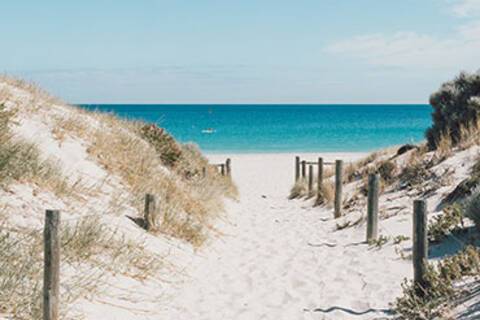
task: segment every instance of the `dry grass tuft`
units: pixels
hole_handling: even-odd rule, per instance
[[[453,151],[453,143],[450,132],[448,131],[443,133],[442,133],[437,143],[436,142],[437,147],[435,151],[435,155],[440,159],[445,159],[452,155]]]
[[[92,217],[85,217],[78,220],[75,224],[64,226],[61,237],[62,249],[62,254],[68,262],[72,264],[79,263],[89,263],[96,267],[103,269],[114,274],[119,273],[138,279],[143,280],[154,274],[162,267],[163,263],[162,258],[146,250],[143,241],[139,241],[127,240],[121,233],[116,230],[109,228],[107,224],[98,221],[98,218]]]
[[[308,188],[307,183],[304,178],[300,178],[294,185],[291,190],[290,192],[289,199],[293,199],[302,197],[306,195],[308,191]]]
[[[41,254],[42,250],[41,233],[33,232],[30,234],[23,235],[11,233],[0,229],[0,313],[11,315],[15,319],[41,319],[42,315],[42,310],[41,299],[42,289],[41,272],[43,267]]]
[[[331,206],[333,203],[335,192],[335,187],[333,182],[331,181],[324,181],[320,194],[317,197],[315,203],[317,205],[326,205]]]
[[[110,275],[121,274],[134,278],[141,281],[157,273],[164,265],[163,258],[145,249],[145,245],[140,241],[127,240],[117,232],[111,230],[104,224],[91,217],[79,219],[75,225],[65,225],[61,227],[61,257],[62,269],[72,269],[74,273],[63,273],[60,286],[62,300],[61,309],[62,318],[72,318],[68,305],[81,298],[93,295],[99,291],[104,278]],[[24,232],[19,230],[8,232],[3,226],[0,230],[0,312],[8,315],[15,319],[42,319],[42,298],[43,240],[41,231]]]
[[[41,159],[39,150],[33,145],[13,137],[8,126],[14,113],[5,111],[0,105],[0,187],[6,187],[11,183],[15,181],[21,182],[34,183],[53,192],[58,196],[73,192],[66,181],[57,165],[51,161]]]

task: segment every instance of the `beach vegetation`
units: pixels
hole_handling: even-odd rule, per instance
[[[335,192],[335,187],[333,182],[328,180],[323,182],[321,190],[318,194],[316,199],[315,202],[316,205],[327,205],[329,206],[333,204]]]
[[[60,288],[62,298],[61,311],[62,318],[72,318],[68,305],[81,298],[94,295],[100,290],[99,286],[104,278],[110,275],[120,274],[141,280],[156,273],[164,264],[163,258],[147,250],[142,242],[128,240],[116,231],[111,229],[97,218],[81,218],[71,225],[62,223],[60,237],[62,269],[76,271],[63,273]],[[18,229],[11,231],[3,225],[0,229],[0,312],[16,319],[42,319],[42,312],[43,238],[41,232]]]
[[[397,298],[393,306],[393,310],[397,314],[398,318],[407,320],[412,319],[434,319],[448,315],[447,313],[455,303],[458,298],[461,294],[461,290],[455,286],[455,282],[466,277],[478,277],[480,274],[480,250],[472,246],[467,246],[460,252],[444,259],[435,266],[427,263],[426,282],[424,287],[418,287],[411,281],[404,280],[402,287],[403,293],[401,297]]]
[[[165,129],[159,127],[155,124],[145,124],[141,126],[139,131],[142,137],[151,144],[159,155],[159,156],[162,161],[166,166],[173,167],[181,156],[182,152],[181,148],[178,143],[174,140],[172,136],[165,131]]]
[[[475,223],[476,227],[480,230],[480,188],[477,186],[473,191],[471,195],[467,198],[466,199],[464,204],[465,210],[465,216],[469,218]]]
[[[461,72],[454,80],[444,83],[439,90],[432,94],[430,98],[430,103],[434,110],[432,115],[433,125],[427,130],[426,135],[429,149],[434,150],[440,147],[445,148],[445,136],[449,136],[451,140],[451,145],[456,145],[460,143],[462,138],[478,128],[479,115],[480,111],[480,73],[474,73],[472,74]]]
[[[394,179],[396,175],[397,170],[397,166],[395,162],[390,160],[384,160],[378,164],[378,167],[377,172],[379,173],[382,180],[386,185],[390,184]]]
[[[436,216],[429,222],[428,227],[428,235],[429,241],[434,242],[439,242],[443,240],[448,234],[452,233],[457,232],[463,228],[464,224],[463,220],[464,216],[463,209],[460,204],[454,204],[444,208],[442,213]]]
[[[308,191],[308,189],[307,182],[305,181],[306,180],[301,178],[297,180],[293,186],[290,191],[289,199],[294,199],[302,197],[306,195]]]
[[[42,159],[39,151],[37,147],[18,138],[14,137],[9,128],[11,122],[14,115],[14,111],[7,111],[3,105],[0,105],[0,186],[4,188],[14,182],[22,182],[33,183],[48,190],[55,192],[58,195],[62,195],[68,192],[68,185],[59,168],[53,161]]]
[[[400,244],[402,242],[406,241],[410,239],[410,237],[403,235],[398,235],[393,238],[393,243],[396,244]]]
[[[399,175],[399,182],[401,187],[405,187],[412,188],[417,186],[421,184],[427,180],[431,175],[430,171],[427,168],[426,164],[418,157],[414,154],[408,159],[408,163],[404,166]]]
[[[85,158],[98,164],[126,190],[122,194],[121,201],[137,209],[140,220],[143,215],[145,193],[155,194],[159,202],[158,210],[159,223],[154,230],[189,242],[195,246],[199,246],[205,241],[212,230],[211,224],[224,210],[224,197],[236,198],[237,190],[231,178],[222,176],[208,164],[207,160],[194,145],[180,145],[164,130],[156,125],[121,119],[113,114],[86,110],[79,107],[70,106],[50,96],[34,85],[8,78],[2,78],[3,82],[22,89],[27,93],[20,98],[10,90],[2,89],[2,101],[8,101],[9,111],[1,110],[1,130],[0,183],[6,184],[12,181],[27,182],[31,181],[51,185],[57,190],[66,192],[70,186],[62,176],[60,166],[43,159],[40,150],[33,145],[14,139],[10,134],[7,123],[12,119],[19,119],[35,114],[36,117],[48,119],[51,124],[52,137],[58,140],[60,145],[67,139],[81,145],[86,151]],[[96,188],[89,189],[89,196],[93,196]]]
[[[480,187],[480,157],[477,157],[476,161],[470,170],[470,176],[461,181],[455,188],[455,189],[445,196],[446,197],[442,200],[442,204],[446,205],[450,205],[456,203],[460,203],[470,196],[479,185]]]

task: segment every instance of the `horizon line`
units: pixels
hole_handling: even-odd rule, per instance
[[[170,106],[256,106],[323,106],[432,106],[428,103],[149,103],[114,103],[110,102],[108,103],[71,103],[69,104],[80,106],[84,105],[91,106],[99,105],[112,106],[140,105],[149,106],[167,105]]]

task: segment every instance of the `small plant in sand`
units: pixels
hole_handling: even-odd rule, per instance
[[[426,284],[424,288],[415,287],[412,281],[405,280],[402,285],[403,295],[397,299],[393,307],[399,318],[407,320],[412,319],[435,319],[444,315],[451,307],[448,303],[455,301],[455,297],[460,294],[454,287],[454,282],[468,276],[480,276],[480,251],[476,248],[468,245],[464,250],[439,262],[436,267],[427,264],[426,280]]]
[[[379,249],[383,247],[390,239],[388,236],[381,235],[376,239],[371,240],[367,243],[371,246],[374,247],[379,248]]]
[[[455,204],[444,208],[443,213],[439,215],[434,217],[432,222],[429,223],[428,228],[428,237],[430,241],[435,242],[439,242],[443,240],[447,235],[453,232],[460,230],[463,226],[463,209],[459,204]]]
[[[398,235],[393,238],[393,243],[395,244],[399,244],[404,241],[406,241],[410,239],[410,237],[403,235]]]

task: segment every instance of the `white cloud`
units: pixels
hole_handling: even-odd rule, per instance
[[[453,13],[458,16],[462,17],[466,17],[471,16],[480,15],[480,0],[458,0],[452,7]]]
[[[413,31],[401,31],[391,34],[370,34],[358,36],[332,43],[325,49],[330,53],[339,54],[362,60],[372,65],[408,68],[431,68],[453,72],[460,70],[478,70],[480,66],[479,54],[480,50],[480,0],[447,0],[454,15],[468,20],[454,29],[452,33],[439,36],[424,34]]]
[[[459,70],[477,70],[480,66],[479,54],[480,50],[480,22],[474,22],[460,26],[449,36],[435,36],[413,32],[399,32],[392,34],[374,34],[358,36],[330,44],[325,50],[330,53],[340,54],[363,60],[372,65],[409,68],[432,68],[452,71]]]

